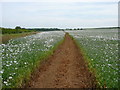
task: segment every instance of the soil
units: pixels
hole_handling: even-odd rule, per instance
[[[3,34],[1,37],[0,45],[1,44],[7,44],[10,39],[13,39],[21,37],[25,37],[26,36],[36,34],[41,32],[25,32],[27,33],[23,33],[11,34]]]
[[[59,46],[57,50],[54,51],[54,54],[41,64],[37,72],[32,76],[31,80],[26,87],[27,88],[95,88],[96,86],[96,81],[94,76],[89,70],[86,63],[85,62],[85,58],[84,60],[83,55],[80,50],[77,46],[76,44],[68,34],[67,35],[66,33],[64,42]]]

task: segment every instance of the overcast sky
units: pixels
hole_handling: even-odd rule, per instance
[[[31,27],[29,28],[36,27],[48,27],[67,28],[74,28],[93,27],[101,27],[118,26],[118,1],[120,0],[2,0],[0,6],[0,19],[2,19],[2,21],[0,23],[1,26],[4,27],[8,27],[13,28],[18,25],[22,27]]]

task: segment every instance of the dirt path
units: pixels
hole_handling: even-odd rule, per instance
[[[75,43],[68,34],[65,35],[65,39],[64,41],[54,53],[46,62],[42,63],[38,72],[37,71],[37,75],[34,76],[32,80],[27,87],[32,88],[92,88],[96,87],[95,81],[95,77],[89,72],[88,68],[87,68],[82,55],[80,52],[80,51],[76,45],[75,44]]]

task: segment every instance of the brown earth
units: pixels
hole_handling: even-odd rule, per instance
[[[36,34],[41,32],[26,32],[28,33],[24,33],[12,34],[2,34],[4,35],[0,36],[1,40],[0,39],[0,44],[7,44],[10,39],[13,39],[23,37],[30,35]]]
[[[40,63],[40,67],[36,74],[35,73],[31,80],[27,86],[27,88],[94,88],[96,87],[96,83],[94,75],[88,70],[87,64],[86,64],[84,59],[80,51],[72,38],[67,34],[65,35],[65,39],[64,41],[58,48],[50,58],[46,61],[44,61],[41,65]]]

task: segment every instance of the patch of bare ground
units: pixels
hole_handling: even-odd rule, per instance
[[[96,87],[96,83],[94,75],[90,72],[81,53],[80,50],[72,39],[68,34],[65,35],[65,39],[64,41],[58,48],[50,58],[43,63],[39,65],[41,66],[35,75],[34,74],[31,80],[26,87],[27,88],[94,88]]]

